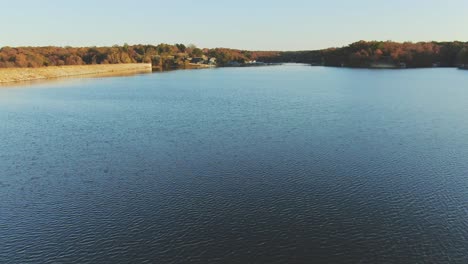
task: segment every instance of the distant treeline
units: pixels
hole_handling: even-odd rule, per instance
[[[365,67],[371,67],[378,64],[397,65],[403,65],[416,68],[421,67],[431,67],[435,66],[446,67],[452,67],[468,64],[468,42],[421,42],[417,43],[405,42],[405,43],[373,41],[360,41],[341,48],[331,48],[323,50],[312,51],[280,52],[278,56],[268,56],[261,59],[267,62],[290,62],[305,63],[328,66]]]
[[[345,47],[311,51],[284,52],[266,51],[250,51],[220,48],[212,49],[201,49],[191,45],[178,44],[172,45],[167,44],[151,45],[127,45],[107,47],[20,47],[16,48],[4,47],[0,49],[0,68],[19,67],[35,67],[73,65],[134,63],[151,63],[156,67],[163,69],[176,68],[181,68],[187,65],[193,58],[206,57],[215,58],[217,65],[222,66],[227,65],[232,62],[242,63],[256,60],[266,62],[288,62],[305,63],[328,66],[365,67],[371,67],[376,64],[385,65],[404,65],[408,67],[430,67],[434,66],[447,67],[453,67],[463,65],[468,65],[468,42],[435,42],[405,43],[373,41],[360,41]]]
[[[195,58],[205,56],[216,58],[218,65],[222,66],[232,61],[236,61],[241,63],[250,60],[255,60],[260,56],[265,57],[278,56],[279,52],[254,52],[220,48],[216,49],[201,49],[192,45],[186,46],[183,44],[167,45],[169,44],[149,45],[125,45],[120,46],[116,45],[111,47],[52,47],[4,47],[0,49],[0,68],[23,67],[29,67],[34,68],[48,66],[79,65],[108,64],[131,63],[151,63],[155,66],[165,69],[172,68],[179,68],[190,62],[190,58]]]

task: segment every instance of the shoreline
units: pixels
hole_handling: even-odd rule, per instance
[[[100,76],[98,77],[114,76],[124,74],[152,73],[152,64],[101,64],[99,65],[82,65],[60,66],[54,66],[35,68],[0,68],[0,85],[36,81],[73,77]]]
[[[81,65],[53,66],[35,68],[0,68],[0,86],[14,85],[20,83],[24,83],[37,82],[57,79],[87,77],[106,77],[125,76],[143,73],[150,73],[159,71],[163,72],[168,70],[163,70],[156,67],[153,67],[151,63],[134,63],[130,64],[111,64]],[[244,67],[256,67],[277,65],[281,65],[284,63],[268,63],[260,65],[220,66],[197,64],[190,64],[185,67],[171,70],[182,70],[205,69],[221,68]],[[381,67],[361,67],[314,65],[306,63],[305,65],[324,67],[339,68],[357,69],[386,70],[390,69],[394,70],[417,69],[427,69],[431,67],[411,68],[407,68],[397,67],[393,68]],[[432,67],[433,68],[451,68],[455,69],[468,70],[468,67]]]
[[[319,65],[307,63],[304,65],[308,65],[314,67],[338,68],[349,69],[359,69],[380,70],[405,70],[426,69],[453,69],[468,70],[468,68],[466,67],[452,66],[429,67],[400,67],[396,66],[392,67],[384,67],[372,66],[362,67],[348,66],[328,65]]]

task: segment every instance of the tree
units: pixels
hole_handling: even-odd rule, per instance
[[[14,58],[15,66],[18,67],[28,67],[28,62],[25,55],[21,53],[19,54],[17,54]]]
[[[128,52],[129,48],[129,46],[126,42],[125,44],[124,42],[123,49],[124,52]]]
[[[457,55],[457,63],[460,64],[468,64],[468,47],[465,47],[461,49]]]
[[[180,52],[184,53],[186,51],[187,47],[183,44],[176,44],[176,46]]]
[[[203,56],[203,51],[200,49],[198,48],[196,48],[192,50],[191,55],[194,57],[199,57]]]

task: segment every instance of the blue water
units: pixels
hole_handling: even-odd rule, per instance
[[[242,68],[184,71],[114,78],[70,80],[19,87],[0,87],[0,263],[396,263],[468,263],[468,72],[452,69],[392,70],[362,70],[287,65],[275,67]]]

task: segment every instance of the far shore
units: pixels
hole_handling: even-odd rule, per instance
[[[41,81],[46,80],[66,78],[89,77],[106,77],[123,76],[144,73],[150,73],[156,71],[165,71],[159,67],[155,67],[150,63],[132,63],[130,64],[106,64],[84,65],[52,66],[36,68],[0,68],[0,86],[7,85],[15,85],[16,83]],[[180,69],[206,69],[220,67],[215,65],[195,64],[191,63]],[[410,69],[408,68],[399,66],[390,67],[387,65],[373,65],[369,67],[364,67],[364,69]],[[279,65],[282,63],[262,63],[260,64],[241,64],[230,67],[264,66]],[[315,64],[307,64],[305,65],[328,67],[335,67],[333,66],[326,66]],[[457,67],[460,69],[468,70],[468,66],[464,65]],[[342,65],[341,67],[359,69],[359,68]],[[230,65],[224,66],[229,67]]]
[[[152,65],[148,63],[148,64],[141,63],[139,64],[111,64],[89,65],[58,66],[54,66],[37,68],[0,68],[0,84],[6,84],[20,82],[24,82],[62,78],[69,77],[92,76],[113,76],[125,74],[140,73],[150,73],[152,70]]]

